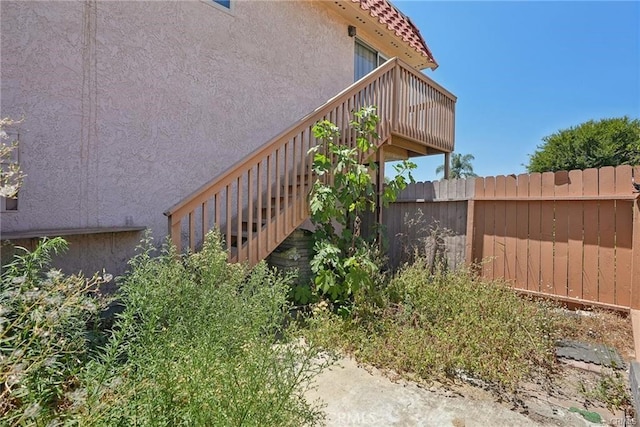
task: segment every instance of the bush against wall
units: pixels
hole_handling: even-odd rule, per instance
[[[65,242],[60,238],[45,240],[33,251],[18,256],[2,275],[0,301],[0,425],[60,425],[105,426],[122,425],[221,426],[226,425],[261,426],[288,426],[315,425],[323,419],[319,408],[305,401],[303,394],[310,381],[332,360],[318,357],[319,348],[299,339],[295,325],[287,325],[289,307],[287,300],[290,277],[281,277],[261,264],[249,272],[243,265],[229,265],[218,234],[209,234],[201,252],[180,257],[173,248],[165,247],[158,255],[150,239],[143,242],[139,253],[130,263],[130,272],[120,281],[119,314],[105,326],[99,327],[108,300],[97,297],[94,291],[98,285],[111,279],[106,273],[90,279],[65,275],[48,267],[51,256],[65,248]]]
[[[10,425],[35,425],[36,421],[65,419],[83,395],[82,374],[98,343],[93,327],[98,324],[98,314],[108,301],[95,293],[101,284],[112,280],[108,274],[96,275],[89,279],[79,276],[65,276],[59,270],[49,269],[50,257],[67,249],[66,243],[61,237],[51,239],[44,239],[32,253],[17,246],[18,253],[12,262],[3,268],[0,295],[0,418]]]

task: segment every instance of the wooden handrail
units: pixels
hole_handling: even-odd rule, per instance
[[[269,253],[308,216],[306,199],[313,180],[307,156],[308,149],[316,144],[311,128],[322,119],[330,120],[342,129],[347,127],[353,111],[368,105],[377,105],[380,120],[378,131],[380,138],[377,144],[383,144],[394,135],[402,136],[445,151],[453,149],[453,117],[456,98],[435,82],[398,59],[390,60],[344,90],[321,106],[263,145],[251,155],[239,161],[166,211],[171,239],[179,250],[183,250],[182,239],[184,233],[190,250],[195,250],[208,230],[215,227],[222,229],[231,261],[245,261],[253,265]],[[428,103],[434,107],[420,113],[414,106]],[[342,138],[344,143],[354,143],[346,133]]]
[[[393,66],[394,60],[390,60],[383,65],[350,86],[329,100],[324,104],[302,118],[299,121],[264,144],[250,157],[241,159],[225,171],[197,189],[181,201],[177,203],[167,210],[164,214],[168,216],[176,213],[189,202],[189,200],[205,192],[216,184],[227,179],[236,173],[243,170],[244,165],[264,156],[267,153],[273,150],[274,145],[283,140],[288,139],[302,127],[306,127],[310,124],[314,124],[318,121],[317,116],[323,116],[327,112],[334,108],[345,96],[354,91],[359,91],[366,83],[368,76],[381,73]]]

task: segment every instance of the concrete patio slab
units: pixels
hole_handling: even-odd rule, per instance
[[[534,416],[527,416],[509,409],[486,395],[478,396],[461,395],[455,392],[447,393],[442,390],[434,391],[405,380],[394,382],[374,369],[367,370],[361,367],[352,359],[343,358],[316,379],[316,388],[307,392],[307,396],[311,401],[320,400],[326,404],[327,426],[332,427],[365,426],[373,427],[406,426],[452,426],[456,427],[491,426],[596,426],[569,410],[555,405],[545,405],[528,409]]]

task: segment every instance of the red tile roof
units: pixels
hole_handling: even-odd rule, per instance
[[[364,10],[369,12],[371,16],[378,19],[381,24],[386,25],[389,30],[392,31],[406,43],[437,66],[437,63],[418,29],[409,18],[401,12],[387,0],[350,0],[354,3],[360,3],[360,7]]]

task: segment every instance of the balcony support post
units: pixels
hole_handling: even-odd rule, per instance
[[[445,153],[444,156],[444,179],[449,179],[450,173],[450,153]]]
[[[376,231],[378,244],[382,245],[382,227],[379,226],[383,223],[383,199],[385,180],[385,172],[384,149],[384,145],[381,145],[376,154],[376,161],[378,165],[377,175],[376,179],[377,189],[376,218],[376,225],[377,223]]]

